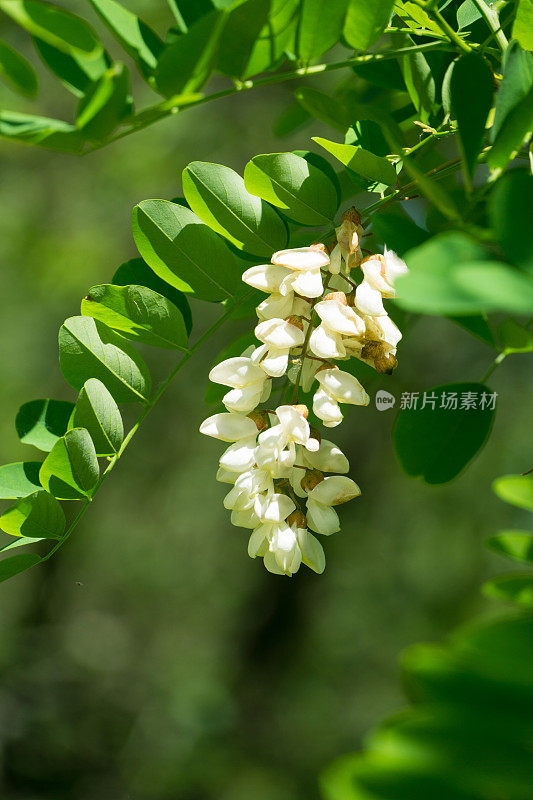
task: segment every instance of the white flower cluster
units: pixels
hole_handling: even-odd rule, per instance
[[[363,258],[360,243],[363,232],[359,215],[354,208],[344,214],[330,253],[323,244],[275,252],[269,264],[252,267],[243,274],[244,282],[269,294],[257,307],[259,321],[254,334],[262,344],[213,367],[209,380],[229,388],[222,401],[228,412],[212,415],[200,426],[200,432],[229,443],[219,462],[218,480],[233,485],[223,503],[230,510],[232,524],[252,530],[247,551],[251,557],[261,556],[268,571],[292,576],[303,563],[320,574],[325,568],[324,550],[314,533],[329,535],[340,530],[339,519],[334,507],[361,494],[358,485],[345,475],[349,470],[348,460],[336,445],[325,439],[308,423],[309,409],[298,402],[298,391],[310,392],[315,381],[319,382],[313,398],[313,413],[327,427],[334,427],[342,421],[341,404],[367,405],[370,399],[358,380],[332,362],[356,357],[375,367],[379,373],[390,373],[396,365],[396,346],[402,335],[387,314],[381,299],[394,297],[394,279],[407,270],[405,263],[391,251]],[[257,408],[269,399],[273,380],[287,374],[293,384],[291,404],[281,404],[274,410]],[[360,267],[364,278],[357,284],[352,277]]]

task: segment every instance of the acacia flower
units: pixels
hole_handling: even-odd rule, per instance
[[[209,378],[212,382],[233,388],[223,398],[223,402],[228,410],[240,413],[245,413],[254,410],[260,402],[264,402],[269,397],[271,386],[265,372],[248,357],[242,356],[227,359],[214,367],[209,374]]]
[[[307,522],[312,531],[326,535],[330,535],[340,530],[339,518],[333,507],[346,502],[360,495],[360,489],[354,481],[345,476],[332,476],[325,478],[309,491],[307,502]]]

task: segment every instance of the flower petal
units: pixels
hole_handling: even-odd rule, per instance
[[[362,283],[357,286],[355,300],[358,310],[364,314],[375,316],[384,315],[386,312],[383,305],[381,293],[370,285],[365,279]]]
[[[284,266],[294,270],[310,270],[323,268],[329,265],[330,259],[325,251],[311,247],[296,248],[288,249],[276,252],[272,257],[272,264]]]
[[[226,442],[236,442],[241,439],[250,437],[257,434],[257,428],[255,422],[245,415],[236,413],[220,413],[211,416],[202,422],[200,429],[201,433]]]
[[[361,492],[357,484],[351,479],[345,476],[337,475],[325,478],[309,492],[309,499],[326,506],[338,505],[347,502],[355,497],[359,496]]]
[[[262,291],[270,293],[279,291],[279,286],[283,279],[288,273],[287,269],[283,267],[268,264],[262,265],[254,266],[245,271],[242,276],[242,280],[249,285]]]
[[[325,535],[330,535],[340,530],[340,525],[338,516],[335,510],[331,506],[323,505],[310,498],[307,500],[307,521],[309,528],[315,532]]]

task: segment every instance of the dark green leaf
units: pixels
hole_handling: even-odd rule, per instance
[[[38,564],[41,560],[39,555],[30,553],[26,553],[7,558],[0,561],[0,583]]]
[[[404,81],[409,95],[417,113],[418,119],[424,122],[428,121],[433,113],[435,105],[435,81],[432,74],[430,66],[423,53],[415,52],[403,56],[401,62]]]
[[[93,7],[126,51],[139,65],[144,75],[149,74],[155,69],[158,57],[164,46],[158,36],[138,17],[133,13],[114,0],[90,0]]]
[[[271,256],[273,252],[285,248],[287,241],[287,229],[281,218],[271,206],[248,192],[241,176],[226,166],[204,162],[192,162],[184,169],[182,178],[184,194],[192,210],[208,225],[215,231],[221,234],[237,247],[257,256]]]
[[[0,0],[0,8],[21,26],[34,36],[67,53],[78,51],[98,59],[102,51],[102,46],[91,27],[83,20],[70,12],[51,3],[38,0]]]
[[[481,149],[488,115],[491,108],[494,90],[492,73],[488,63],[483,56],[475,52],[471,52],[462,56],[455,62],[450,79],[450,90],[452,114],[457,121],[460,146],[465,169],[465,174],[470,186],[477,162],[477,158]]]
[[[235,295],[241,288],[241,270],[236,260],[224,242],[188,208],[163,200],[146,200],[133,209],[133,231],[135,242],[143,258],[160,278],[182,291],[190,293],[203,300],[219,301]]]
[[[226,23],[220,40],[216,64],[217,69],[223,74],[242,79],[246,73],[254,45],[256,41],[268,20],[270,8],[270,0],[246,0],[231,10]]]
[[[382,34],[388,23],[393,10],[394,0],[350,0],[348,5],[343,34],[348,44],[356,50],[367,50]]]
[[[183,318],[180,312],[167,298],[148,288],[138,285],[132,285],[121,287],[109,284],[92,287],[81,305],[81,313],[99,320],[129,339],[168,349],[187,350],[187,334]]]
[[[456,477],[479,451],[487,440],[494,417],[493,396],[489,388],[478,382],[443,384],[420,394],[415,408],[404,408],[400,410],[395,425],[393,435],[396,454],[405,472],[412,477],[421,477],[429,484],[443,484]]]
[[[64,532],[66,521],[62,507],[55,497],[42,489],[18,501],[4,512],[0,518],[0,529],[13,536],[47,539],[60,538]]]
[[[376,213],[372,219],[372,228],[376,238],[371,239],[373,247],[377,242],[381,242],[401,256],[407,251],[420,245],[427,240],[429,234],[421,228],[404,212],[396,210],[388,213]]]
[[[491,140],[493,141],[500,130],[510,110],[527,95],[533,85],[533,56],[521,48],[517,41],[512,41],[504,54],[502,67],[503,77],[497,94],[494,120],[491,130]]]
[[[0,40],[0,77],[4,78],[7,84],[11,88],[28,97],[33,97],[37,94],[38,84],[37,76],[31,64],[12,47],[2,40]]]
[[[39,478],[39,471],[41,466],[41,462],[33,461],[28,462],[18,462],[0,466],[0,499],[16,499],[26,497],[42,487]]]
[[[68,54],[44,41],[34,37],[34,45],[45,65],[59,78],[69,91],[80,97],[88,91],[91,84],[103,75],[110,65],[110,57],[103,51],[95,58],[88,56],[81,51],[75,50]]]
[[[244,174],[245,187],[250,193],[258,196],[279,208],[292,220],[308,226],[328,225],[332,223],[338,206],[338,201],[336,187],[323,171],[315,167],[309,162],[294,153],[280,153],[255,156],[246,166]]]
[[[524,607],[533,607],[533,575],[523,574],[509,574],[487,581],[482,587],[484,594],[487,596],[512,602]]]
[[[39,145],[49,149],[70,152],[80,152],[84,143],[84,139],[76,127],[60,120],[4,110],[0,112],[0,136],[31,144]]]
[[[95,377],[99,378],[111,393],[117,402],[143,402],[149,397],[151,381],[147,366],[132,346],[123,338],[102,323],[89,317],[77,316],[66,320],[59,332],[59,346],[60,364],[64,377],[71,386],[79,391],[87,379]]]
[[[297,39],[297,53],[300,59],[306,64],[318,57],[335,45],[340,39],[349,0],[303,0],[301,7]]]
[[[519,0],[512,32],[512,36],[516,39],[525,50],[533,50],[533,0]]]
[[[503,176],[493,189],[489,202],[489,211],[491,223],[498,241],[511,261],[522,267],[533,270],[533,237],[530,230],[531,208],[533,208],[533,177],[524,170],[513,170]]]
[[[114,131],[131,109],[129,97],[129,74],[125,66],[117,62],[102,75],[99,80],[92,84],[89,90],[82,98],[77,110],[76,125],[86,138],[100,141]]]
[[[498,328],[498,332],[502,347],[506,353],[525,353],[533,351],[533,330],[518,324],[515,320],[509,319],[503,322]]]
[[[88,430],[98,456],[106,456],[115,454],[119,449],[122,443],[124,434],[123,424],[120,412],[112,396],[102,382],[95,378],[86,381],[81,390],[69,423],[69,428],[84,428]]]
[[[227,17],[225,12],[217,10],[203,17],[191,27],[187,33],[180,36],[173,42],[165,47],[158,61],[154,75],[157,88],[166,96],[190,93],[198,91],[209,77],[216,57],[219,42]]]
[[[533,563],[533,535],[530,531],[512,530],[505,530],[499,532],[488,539],[486,543],[489,548],[495,552],[521,562]]]
[[[42,464],[39,476],[43,487],[51,494],[60,499],[71,499],[78,500],[90,496],[99,479],[99,467],[95,450],[90,434],[85,428],[77,428],[67,431],[66,435],[58,440]]]
[[[180,311],[184,320],[187,332],[190,336],[192,328],[192,313],[186,295],[162,279],[140,258],[133,258],[122,264],[116,271],[112,279],[114,285],[124,286],[132,284],[145,286],[170,300]]]
[[[353,144],[361,147],[369,151],[378,156],[386,156],[389,152],[389,147],[379,124],[373,120],[367,119],[361,119],[356,122],[346,131],[344,144]]]
[[[501,500],[529,511],[533,511],[533,476],[529,475],[506,475],[498,478],[494,481],[492,487],[494,492]]]
[[[406,89],[401,70],[398,61],[390,59],[366,64],[354,64],[352,68],[356,75],[365,81],[381,88],[403,91],[407,90]]]
[[[71,402],[48,399],[41,399],[27,402],[20,408],[15,421],[15,426],[21,442],[34,446],[45,452],[49,452],[55,443],[67,431],[68,421],[75,405]]]
[[[450,317],[451,321],[468,331],[477,338],[495,349],[496,345],[494,336],[485,315],[480,314],[478,315]]]
[[[273,131],[276,136],[283,138],[291,134],[305,125],[312,119],[311,114],[299,103],[294,103],[285,108],[273,124]]]
[[[487,155],[487,162],[492,169],[503,169],[520,149],[525,138],[530,135],[533,129],[533,87],[524,98],[516,104],[506,115],[505,124],[501,127],[492,147]]]
[[[361,147],[337,143],[318,137],[312,137],[314,141],[330,153],[347,167],[368,180],[374,180],[389,186],[396,185],[397,177],[394,167],[387,159],[377,156]]]

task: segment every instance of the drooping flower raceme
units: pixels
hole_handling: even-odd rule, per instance
[[[317,536],[327,536],[340,530],[340,520],[335,507],[360,495],[359,486],[348,476],[349,462],[337,445],[324,438],[309,418],[311,414],[328,429],[343,421],[343,405],[367,405],[370,399],[357,377],[334,363],[355,357],[387,375],[396,367],[396,348],[402,334],[388,315],[382,300],[395,297],[394,282],[408,268],[392,250],[364,257],[360,244],[364,233],[358,211],[351,209],[344,213],[333,244],[328,249],[321,243],[275,252],[269,264],[250,267],[243,275],[244,282],[267,294],[257,308],[258,323],[254,330],[258,345],[213,367],[209,379],[230,389],[221,400],[227,411],[210,416],[202,424],[199,431],[228,444],[219,460],[218,481],[231,485],[223,504],[230,512],[233,525],[250,530],[248,552],[252,558],[261,557],[268,571],[292,576],[303,564],[320,574],[326,565],[323,547]],[[265,408],[275,379],[284,378],[288,384],[288,398],[275,407]],[[313,391],[311,408],[299,402],[299,393]]]

